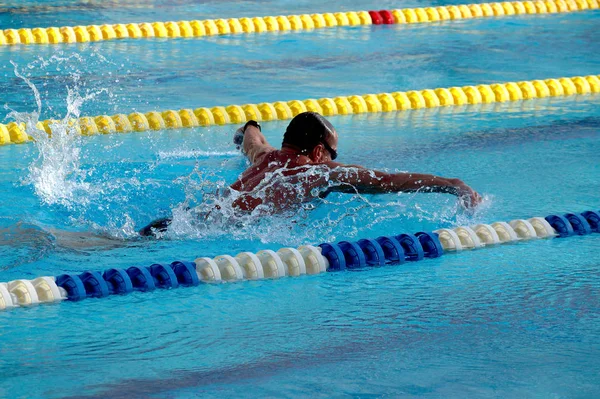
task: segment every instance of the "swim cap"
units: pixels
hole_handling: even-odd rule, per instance
[[[288,126],[284,135],[282,145],[289,145],[297,147],[301,152],[305,154],[309,152],[331,135],[333,135],[334,129],[333,125],[321,115],[315,112],[303,112],[294,117]]]

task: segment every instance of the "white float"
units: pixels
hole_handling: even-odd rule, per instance
[[[306,274],[306,266],[303,257],[297,249],[293,248],[281,248],[277,253],[283,262],[286,267],[286,274],[289,276],[298,276]]]
[[[440,229],[433,232],[437,233],[439,238],[440,242],[445,250],[454,251],[462,251],[462,245],[460,240],[456,232],[450,229]]]
[[[478,224],[473,227],[473,229],[483,244],[488,245],[499,244],[500,240],[498,234],[494,228],[487,224]]]
[[[477,234],[469,227],[465,226],[461,226],[453,229],[457,235],[460,241],[463,248],[470,249],[479,248],[483,246]]]
[[[35,279],[31,282],[38,296],[39,301],[44,303],[55,302],[63,300],[67,298],[67,292],[62,287],[58,287],[55,282],[54,278],[50,277],[40,277]]]
[[[207,282],[222,281],[221,273],[218,266],[214,260],[206,257],[202,257],[198,258],[194,261],[196,265],[196,271],[200,280]]]
[[[535,229],[537,237],[542,238],[552,237],[556,236],[556,232],[552,226],[542,217],[533,217],[528,220],[531,225]]]
[[[536,230],[534,228],[527,220],[521,219],[516,219],[509,222],[509,224],[513,229],[519,238],[524,239],[530,239],[537,238]]]
[[[301,246],[297,249],[303,257],[305,262],[307,274],[311,275],[326,272],[329,266],[329,263],[326,257],[322,256],[321,249],[313,246],[307,245],[305,246]]]
[[[262,250],[256,254],[262,264],[265,278],[277,278],[285,276],[285,266],[278,254],[271,250]]]
[[[214,260],[218,266],[221,274],[222,279],[225,281],[235,281],[244,279],[245,275],[244,271],[233,257],[229,255],[220,255],[216,257],[215,256]]]
[[[239,265],[245,272],[246,278],[251,279],[260,279],[264,278],[264,274],[263,267],[258,257],[254,253],[248,252],[243,252],[238,254],[235,258]]]
[[[32,283],[28,280],[15,280],[7,283],[7,288],[10,293],[15,297],[17,302],[20,306],[24,306],[31,305],[39,303],[38,295]]]
[[[491,224],[497,233],[501,243],[509,242],[511,241],[515,241],[519,239],[517,235],[511,226],[505,222],[496,222]]]
[[[13,307],[18,306],[17,304],[13,303],[13,300],[11,295],[9,291],[8,292],[7,284],[5,283],[0,283],[0,310],[4,310],[4,309]]]

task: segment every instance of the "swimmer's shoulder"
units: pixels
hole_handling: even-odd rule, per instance
[[[281,156],[279,150],[275,149],[270,149],[259,155],[256,159],[253,165],[258,165],[267,164],[274,161],[274,160],[278,160]]]

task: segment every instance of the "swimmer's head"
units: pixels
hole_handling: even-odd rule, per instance
[[[292,148],[307,156],[317,162],[324,162],[334,160],[337,156],[337,152],[338,136],[332,124],[321,115],[315,112],[303,112],[294,117],[287,128],[283,138],[282,148]]]

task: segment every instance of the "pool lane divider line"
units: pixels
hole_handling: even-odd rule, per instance
[[[59,302],[65,300],[77,301],[87,298],[97,298],[117,294],[126,294],[136,291],[152,291],[156,289],[170,289],[182,286],[196,286],[203,283],[220,283],[318,274],[328,272],[394,265],[440,257],[446,253],[532,239],[586,235],[600,232],[600,211],[588,211],[580,213],[571,213],[550,215],[544,218],[538,217],[486,224],[439,229],[432,232],[421,232],[334,243],[323,243],[318,246],[305,245],[298,248],[282,248],[278,251],[263,250],[256,253],[242,252],[234,256],[220,255],[213,258],[200,257],[192,261],[175,261],[168,265],[154,264],[148,267],[134,266],[124,269],[113,268],[103,271],[88,271],[78,274],[62,274],[56,277],[48,276],[30,280],[20,279],[0,284],[0,310],[15,307],[25,307],[38,304]]]
[[[290,119],[302,112],[313,111],[328,116],[367,113],[376,113],[409,110],[413,109],[486,103],[496,103],[534,99],[538,98],[568,96],[577,94],[600,93],[600,75],[591,75],[562,78],[490,84],[386,93],[344,96],[329,98],[269,102],[190,109],[155,111],[144,113],[119,114],[111,116],[103,115],[70,120],[68,123],[78,134],[87,135],[187,128],[202,126],[234,124],[242,124],[250,120],[265,121]],[[24,143],[33,140],[26,132],[25,124],[13,122],[5,125],[0,123],[0,145]],[[45,120],[37,123],[36,128],[52,135],[52,125],[60,122],[56,120]]]
[[[539,14],[562,13],[599,9],[599,0],[539,0],[537,1],[522,1],[451,5],[447,6],[371,11],[343,12],[261,17],[139,23],[68,26],[61,27],[8,29],[0,30],[0,45],[79,43],[112,40],[119,39],[199,37],[217,35],[305,30],[342,26],[425,23],[450,20],[530,14]]]

